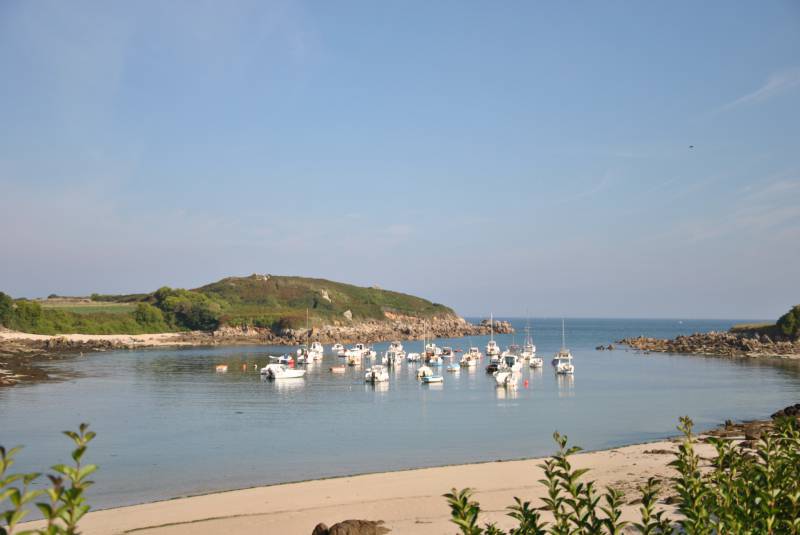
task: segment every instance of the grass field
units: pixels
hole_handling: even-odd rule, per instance
[[[135,309],[136,305],[132,303],[113,303],[93,302],[50,300],[43,300],[39,302],[43,309],[52,309],[80,314],[116,314],[132,312]]]

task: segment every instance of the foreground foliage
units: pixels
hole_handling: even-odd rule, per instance
[[[677,476],[667,483],[651,478],[640,489],[640,522],[632,523],[621,520],[621,509],[627,498],[614,488],[599,490],[594,482],[582,480],[588,469],[574,469],[569,458],[581,449],[567,446],[567,437],[554,433],[559,451],[541,465],[545,478],[539,481],[548,489],[543,506],[538,509],[516,497],[507,514],[516,521],[516,526],[507,532],[490,523],[480,525],[480,504],[473,500],[471,489],[456,490],[444,495],[450,505],[452,520],[464,535],[563,535],[616,534],[634,532],[650,535],[685,533],[689,535],[731,534],[799,534],[800,530],[800,434],[796,419],[783,419],[756,443],[753,451],[735,446],[729,439],[709,438],[717,454],[707,469],[701,469],[701,460],[695,451],[696,438],[692,432],[692,420],[682,417],[679,428],[685,436],[671,465],[677,470]],[[671,494],[680,518],[675,522],[658,508],[659,498],[665,492]],[[553,518],[548,522],[543,520],[540,510],[549,511]]]
[[[88,430],[88,424],[81,424],[78,432],[68,431],[63,432],[76,444],[71,456],[74,464],[70,465],[60,464],[52,466],[53,473],[46,476],[50,484],[48,488],[35,490],[31,488],[43,474],[37,473],[13,474],[8,471],[13,465],[20,448],[5,449],[0,445],[0,535],[21,535],[30,534],[53,535],[74,535],[78,533],[78,522],[90,509],[83,493],[94,483],[87,478],[98,469],[96,465],[84,464],[82,460],[90,441],[95,437],[95,433]],[[18,525],[29,513],[30,505],[35,505],[47,523],[44,528],[37,530],[16,531]]]

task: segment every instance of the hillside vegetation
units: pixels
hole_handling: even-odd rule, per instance
[[[795,305],[774,323],[752,324],[743,324],[737,325],[730,329],[733,334],[742,334],[750,336],[759,335],[766,335],[772,337],[786,337],[792,339],[796,339],[800,338],[800,305]]]
[[[94,294],[89,298],[56,298],[45,300],[13,299],[0,291],[0,324],[14,330],[43,334],[73,333],[96,334],[135,334],[189,330],[213,330],[223,326],[251,326],[277,330],[305,326],[307,308],[312,326],[385,319],[393,314],[427,318],[456,316],[452,309],[415,296],[374,288],[367,288],[320,279],[255,274],[248,277],[230,277],[193,290],[164,287],[148,294],[106,295]]]

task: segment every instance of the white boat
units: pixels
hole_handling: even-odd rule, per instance
[[[420,360],[420,354],[415,352],[411,352],[406,355],[406,360],[410,362],[416,362]]]
[[[442,355],[442,349],[437,346],[433,343],[430,343],[425,346],[425,352],[428,357],[438,356]]]
[[[450,347],[443,347],[441,351],[442,356],[445,358],[451,358],[455,356],[455,351]]]
[[[277,361],[278,364],[290,364],[294,362],[294,360],[292,356],[287,355],[284,355],[280,356],[269,356],[269,359]]]
[[[498,345],[495,341],[493,337],[493,313],[490,316],[490,340],[487,344],[486,349],[486,355],[492,359],[493,362],[497,360],[493,357],[498,357],[500,354],[500,349]]]
[[[423,365],[418,368],[416,374],[417,378],[421,379],[430,376],[434,375],[433,371],[429,366]]]
[[[476,366],[482,355],[480,352],[478,347],[470,347],[468,351],[462,356],[460,363],[461,367],[469,367]]]
[[[516,377],[514,373],[509,369],[502,369],[493,373],[494,378],[496,382],[497,386],[516,387]]]
[[[350,357],[355,357],[360,358],[364,357],[367,352],[369,351],[364,344],[360,343],[356,343],[353,347],[349,348],[345,351],[345,356],[349,358]]]
[[[330,373],[341,374],[346,373],[346,366],[344,365],[337,365],[329,368]]]
[[[332,345],[331,350],[332,353],[337,355],[338,356],[344,356],[345,349],[343,345],[339,343],[337,343]]]
[[[522,367],[522,363],[520,358],[510,352],[506,352],[502,360],[502,369],[509,370],[513,372],[519,371]]]
[[[312,343],[308,352],[308,355],[311,360],[317,361],[321,361],[323,357],[324,353],[324,347],[320,342],[316,341]]]
[[[532,368],[542,368],[543,366],[543,358],[534,356],[530,358],[529,362],[529,366]]]
[[[362,357],[352,354],[346,357],[346,361],[348,366],[360,366],[362,361]]]
[[[565,337],[564,321],[562,318],[562,348],[555,354],[554,359],[555,370],[557,374],[564,375],[570,375],[574,374],[574,366],[572,362],[573,358],[570,351],[566,348]]]
[[[392,341],[389,346],[388,351],[401,352],[404,350],[402,343],[399,341]]]
[[[377,356],[377,352],[371,349],[367,349],[363,354],[363,358],[365,358],[371,360],[375,359]]]
[[[366,371],[365,376],[365,382],[374,383],[385,382],[389,380],[389,376],[388,372],[384,366],[380,365],[374,365]]]
[[[432,383],[443,383],[443,376],[439,375],[429,375],[431,376],[426,376],[422,378],[422,382],[427,384]]]
[[[427,359],[427,363],[431,366],[440,366],[443,364],[443,360],[441,356],[437,355],[433,355],[435,356],[429,356]]]
[[[397,351],[387,350],[381,360],[382,364],[386,365],[395,366],[400,364],[405,357],[405,353],[402,351]]]
[[[525,341],[521,355],[525,360],[529,360],[536,357],[536,347],[533,341],[531,333],[530,324],[529,319],[525,329],[526,335]]]
[[[446,371],[449,372],[456,372],[460,371],[460,365],[455,363],[451,363],[446,366]]]
[[[282,379],[301,378],[305,376],[306,371],[302,369],[295,369],[283,364],[269,364],[261,369],[260,373],[270,379]]]

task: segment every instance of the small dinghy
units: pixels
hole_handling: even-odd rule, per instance
[[[422,378],[422,382],[426,384],[435,383],[443,383],[443,376],[439,375],[431,375],[429,376],[425,376]]]
[[[455,363],[451,363],[446,366],[446,371],[449,372],[458,372],[460,371],[460,367],[459,365]]]
[[[329,368],[330,373],[342,374],[346,372],[346,366],[344,365],[337,365]]]

